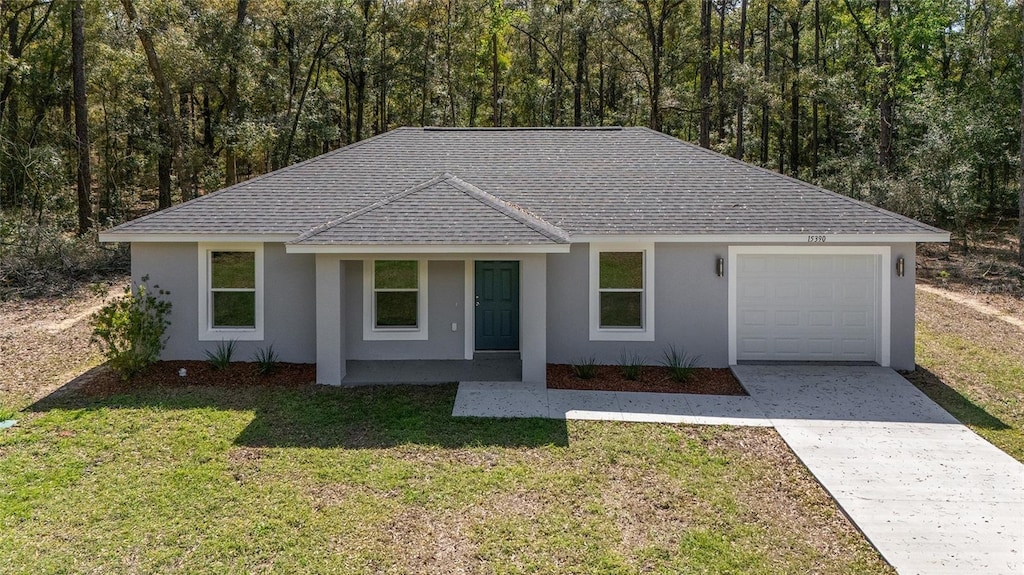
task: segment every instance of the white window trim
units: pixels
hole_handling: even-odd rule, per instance
[[[198,340],[203,341],[236,340],[241,341],[264,341],[264,245],[260,243],[198,243]],[[212,321],[211,255],[215,251],[254,252],[255,268],[255,328],[213,328]]]
[[[878,335],[876,347],[876,355],[880,366],[889,367],[891,363],[891,301],[892,269],[891,246],[734,246],[728,246],[728,360],[730,365],[736,365],[738,354],[737,337],[738,333],[737,316],[738,288],[736,281],[739,255],[746,254],[800,255],[809,254],[844,255],[873,255],[877,257],[877,273],[878,283],[876,287],[879,307],[878,314]]]
[[[363,339],[367,341],[380,341],[384,340],[407,341],[428,340],[428,264],[429,260],[424,257],[381,256],[363,259]],[[418,274],[417,327],[413,328],[390,327],[386,328],[379,328],[375,326],[374,291],[374,281],[375,269],[374,262],[384,260],[409,260],[418,262],[417,269]]]
[[[655,243],[590,243],[589,248],[589,340],[594,341],[655,341],[655,294],[654,290],[655,266]],[[600,326],[600,296],[599,257],[601,252],[642,252],[644,263],[643,328],[604,328]]]

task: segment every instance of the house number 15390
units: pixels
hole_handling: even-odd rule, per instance
[[[807,238],[808,243],[826,243],[826,236],[822,235],[812,235]]]

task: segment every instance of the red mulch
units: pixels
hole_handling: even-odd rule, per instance
[[[661,366],[646,366],[639,380],[633,381],[625,379],[619,366],[597,366],[597,373],[595,377],[587,380],[581,379],[574,374],[571,365],[563,364],[547,364],[547,387],[553,389],[597,390],[610,391],[680,393],[722,395],[748,395],[728,368],[696,368],[689,380],[680,383],[673,379],[668,368]]]
[[[147,387],[215,386],[220,387],[243,387],[266,386],[296,387],[315,383],[315,364],[278,363],[270,373],[264,375],[258,374],[256,363],[242,362],[233,362],[225,369],[217,370],[209,362],[198,360],[191,361],[160,361],[146,369],[130,382],[124,382],[111,370],[107,369],[95,376],[82,389],[90,394],[105,395],[129,390],[143,385]],[[183,367],[186,371],[186,376],[180,376],[178,371]]]

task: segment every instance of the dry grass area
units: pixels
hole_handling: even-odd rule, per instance
[[[918,370],[908,377],[925,393],[977,433],[1019,460],[1024,461],[1024,330],[1010,323],[937,295],[919,291],[917,295],[917,342],[916,346]]]
[[[97,348],[90,346],[91,329],[88,317],[110,298],[122,294],[127,278],[119,278],[102,284],[83,285],[73,291],[60,296],[18,300],[0,301],[0,403],[10,408],[20,408],[61,386],[99,363],[101,359]]]

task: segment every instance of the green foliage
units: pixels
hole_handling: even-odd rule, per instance
[[[663,350],[662,365],[668,368],[674,381],[681,383],[685,382],[690,379],[694,373],[700,359],[699,355],[689,355],[682,346],[677,348],[674,344]]]
[[[141,371],[158,360],[160,354],[166,343],[165,332],[170,323],[168,316],[171,310],[171,303],[162,298],[170,293],[154,285],[158,293],[152,294],[146,286],[149,277],[145,275],[137,286],[127,288],[125,295],[116,299],[105,306],[92,317],[93,334],[92,341],[99,344],[108,363],[125,380],[129,380]]]
[[[587,380],[594,378],[597,373],[597,369],[596,358],[593,356],[588,356],[577,360],[571,364],[571,368],[574,375],[580,379]]]
[[[252,358],[256,365],[258,373],[262,375],[268,374],[275,368],[279,358],[272,345],[265,348],[261,347],[257,349]]]
[[[227,368],[230,364],[236,348],[236,340],[221,340],[217,345],[214,351],[205,350],[205,354],[208,362],[217,370],[222,370]]]
[[[643,370],[647,360],[646,356],[638,352],[627,352],[623,351],[621,355],[619,364],[624,377],[628,380],[633,381],[639,380],[642,376]]]
[[[0,422],[8,420],[15,419],[16,415],[16,411],[13,410],[2,405],[0,405]]]

